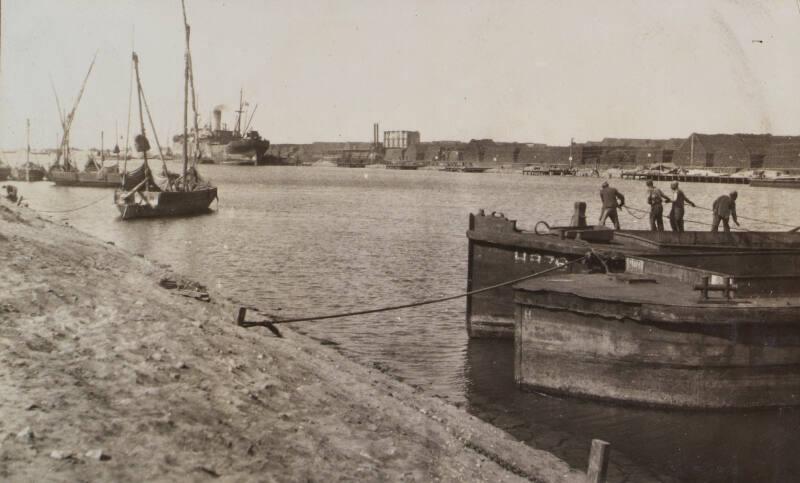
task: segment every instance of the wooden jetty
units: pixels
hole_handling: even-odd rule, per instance
[[[789,250],[781,252],[717,253],[710,256],[669,256],[662,260],[645,257],[627,257],[625,273],[561,274],[521,282],[515,289],[515,380],[522,386],[551,392],[648,405],[690,408],[741,408],[800,405],[800,251]]]
[[[633,257],[644,257],[664,260],[670,257],[674,263],[686,265],[721,255],[739,255],[788,252],[800,255],[800,233],[776,232],[737,232],[733,233],[689,232],[680,233],[631,230],[616,231],[603,227],[553,227],[531,232],[518,229],[515,222],[498,213],[487,214],[480,212],[469,216],[467,291],[477,290],[558,266],[566,267],[558,273],[586,273],[596,271],[625,272],[628,258]],[[469,336],[475,338],[514,338],[514,290],[507,286],[467,297],[466,325]],[[590,251],[593,255],[590,262],[568,264],[587,255]]]

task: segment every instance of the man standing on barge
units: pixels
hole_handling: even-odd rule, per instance
[[[602,205],[602,210],[599,222],[600,225],[604,226],[607,218],[610,218],[616,230],[620,230],[620,226],[617,209],[623,207],[625,202],[624,196],[614,188],[609,186],[608,182],[603,182],[600,194]]]
[[[675,195],[669,216],[669,220],[672,231],[677,232],[684,232],[684,216],[685,204],[687,203],[693,207],[697,206],[693,202],[686,197],[684,193],[679,187],[679,183],[676,181],[671,183],[671,188]]]
[[[665,202],[670,203],[671,201],[660,189],[655,187],[652,180],[648,180],[646,184],[648,188],[647,195],[647,201],[650,206],[650,214],[649,218],[651,231],[664,231],[663,218],[663,207],[662,200]]]
[[[735,224],[739,226],[737,218],[735,202],[738,196],[737,191],[733,191],[728,195],[723,195],[716,199],[712,206],[713,213],[712,226],[711,232],[717,232],[720,222],[722,220],[724,232],[730,232],[729,218],[732,218]]]

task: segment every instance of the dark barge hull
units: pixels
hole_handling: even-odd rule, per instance
[[[501,215],[471,214],[469,218],[467,292],[539,272],[583,257],[590,251],[602,258],[611,272],[624,272],[626,267],[626,257],[635,256],[671,261],[676,264],[688,265],[714,257],[720,260],[729,260],[727,254],[787,251],[800,254],[800,234],[792,233],[769,232],[768,236],[760,232],[736,233],[686,232],[681,233],[628,230],[615,231],[590,227],[583,229],[564,229],[564,237],[523,232],[516,227],[516,222]],[[466,325],[469,336],[473,338],[514,338],[514,290],[508,286],[468,297],[466,304]],[[587,273],[593,268],[577,262],[556,273]]]
[[[183,216],[206,213],[210,211],[210,205],[217,196],[217,187],[212,187],[190,191],[143,192],[130,193],[119,190],[115,191],[115,202],[123,220],[139,218],[145,218],[179,216]]]
[[[49,174],[49,179],[59,186],[75,186],[86,187],[109,188],[119,187],[121,184],[121,175],[117,173],[108,173],[100,174],[99,172],[93,173],[86,173],[62,171],[51,171]]]
[[[742,280],[743,297],[730,301],[718,298],[710,302],[703,300],[692,290],[690,269],[672,266],[675,271],[670,277],[648,276],[648,281],[638,284],[606,274],[570,274],[526,281],[516,288],[515,379],[522,388],[641,405],[697,409],[748,408],[800,405],[800,300],[797,296],[798,276],[790,276],[792,286],[783,297],[765,298],[754,296],[760,282],[772,290],[787,282],[760,276],[756,282]]]

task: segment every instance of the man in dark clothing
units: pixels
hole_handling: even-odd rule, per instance
[[[679,187],[679,182],[673,182],[670,187],[674,193],[674,198],[669,216],[670,225],[673,232],[684,232],[684,222],[683,220],[685,208],[685,204],[687,203],[693,207],[697,206],[693,202],[686,197],[684,193]]]
[[[602,212],[599,220],[599,224],[604,226],[607,218],[610,218],[616,230],[620,230],[620,225],[617,212],[617,209],[623,207],[625,202],[624,196],[614,188],[609,186],[608,182],[603,182],[600,194],[602,205]]]
[[[647,201],[650,206],[650,227],[651,231],[664,231],[663,218],[663,209],[662,200],[668,203],[672,201],[669,198],[665,196],[661,190],[655,187],[652,180],[648,180],[646,184],[648,188],[647,195]]]
[[[716,199],[712,206],[713,212],[712,227],[711,232],[717,232],[721,220],[723,224],[724,232],[730,232],[729,218],[732,218],[735,224],[739,226],[737,218],[735,202],[738,196],[738,192],[734,191],[727,195],[723,195]]]

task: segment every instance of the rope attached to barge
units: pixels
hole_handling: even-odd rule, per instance
[[[241,308],[237,322],[238,326],[247,327],[263,326],[280,336],[274,325],[297,322],[316,321],[386,312],[440,303],[485,292],[514,284],[550,273],[589,259],[593,255],[589,253],[587,255],[560,265],[556,266],[515,279],[459,294],[404,304],[364,310],[332,314],[284,319],[275,319],[266,321],[252,322],[244,320],[246,309]]]

